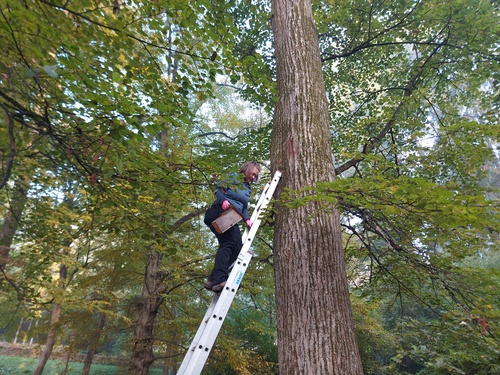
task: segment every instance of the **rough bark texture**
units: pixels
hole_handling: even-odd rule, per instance
[[[134,340],[129,369],[129,373],[135,375],[147,375],[149,367],[154,360],[153,349],[154,339],[153,335],[155,319],[159,308],[165,299],[161,295],[162,282],[166,276],[160,270],[162,255],[154,251],[149,251],[148,257],[148,261],[145,272],[143,290],[134,332]]]
[[[329,207],[313,201],[303,206],[293,209],[278,205],[275,226],[274,244],[276,275],[277,321],[280,374],[346,375],[363,373],[354,328],[349,297],[341,238],[339,214],[335,207]],[[318,40],[313,23],[310,0],[273,0],[273,13],[272,24],[275,40],[277,67],[278,101],[276,105],[271,154],[273,169],[283,171],[283,176],[277,191],[278,197],[284,188],[299,189],[324,181],[332,181],[335,177],[329,138],[329,121],[328,106],[322,73]]]

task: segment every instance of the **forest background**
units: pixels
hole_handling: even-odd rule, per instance
[[[213,198],[214,180],[237,170],[242,161],[255,160],[263,164],[262,183],[270,178],[271,163],[270,148],[276,88],[270,3],[255,1],[196,1],[106,2],[92,1],[0,0],[0,106],[2,110],[0,145],[2,168],[0,195],[1,340],[35,350],[39,359],[32,373],[42,373],[48,359],[56,352],[84,361],[87,374],[96,353],[120,359],[119,366],[136,375],[161,365],[165,374],[174,374],[211,297],[202,287],[215,251],[214,236],[201,224],[202,213]],[[313,6],[330,114],[330,141],[337,179],[300,192],[288,191],[279,203],[297,208],[307,201],[334,202],[340,210],[346,263],[359,348],[365,374],[500,374],[498,203],[500,180],[498,153],[498,47],[499,33],[498,2],[476,0],[318,1]],[[269,212],[255,245],[255,257],[206,367],[206,374],[273,374],[278,372],[273,267],[273,212]]]

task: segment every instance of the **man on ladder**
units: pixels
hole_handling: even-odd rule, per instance
[[[229,266],[234,263],[239,253],[242,246],[242,237],[238,226],[234,224],[242,218],[249,228],[252,224],[248,210],[248,204],[250,199],[252,182],[257,182],[260,171],[260,167],[258,163],[252,161],[248,161],[242,165],[239,171],[244,177],[243,183],[239,185],[238,181],[232,181],[232,186],[219,186],[215,192],[216,199],[206,212],[204,222],[216,236],[219,244],[219,248],[215,257],[215,265],[204,286],[207,290],[211,290],[215,292],[221,292],[227,281]],[[233,209],[236,220],[229,222],[226,214],[229,209]],[[217,223],[217,219],[222,220],[222,224],[227,223],[232,225],[224,226]]]
[[[222,287],[220,292],[215,293],[211,303],[193,340],[178,371],[178,375],[199,375],[201,372],[212,347],[240,284],[251,259],[253,254],[250,250],[251,245],[261,222],[261,213],[265,210],[273,195],[276,187],[281,177],[281,172],[277,171],[274,175],[272,181],[267,184],[262,194],[250,220],[251,225],[247,225],[243,236],[241,249],[234,264],[233,268],[226,281]]]

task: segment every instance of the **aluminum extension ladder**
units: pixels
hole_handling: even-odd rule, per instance
[[[276,171],[271,181],[267,183],[260,198],[251,218],[252,224],[252,228],[246,228],[242,238],[243,245],[237,259],[234,264],[225,286],[221,293],[215,293],[211,303],[177,373],[179,375],[199,375],[202,370],[237,291],[246,270],[253,255],[250,249],[254,238],[262,220],[261,214],[270,201],[274,193],[276,187],[281,177],[281,171]]]

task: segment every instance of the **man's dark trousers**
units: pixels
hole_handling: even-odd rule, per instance
[[[242,236],[238,225],[235,225],[222,234],[217,233],[211,225],[209,227],[216,236],[219,243],[219,248],[216,254],[214,268],[207,279],[210,280],[217,284],[227,280],[229,273],[228,268],[235,262],[242,247]]]

